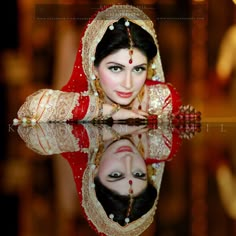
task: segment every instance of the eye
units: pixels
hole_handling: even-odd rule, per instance
[[[133,174],[134,177],[141,178],[145,177],[146,175],[143,171],[137,170],[139,171],[134,171]]]
[[[110,178],[118,178],[122,177],[122,173],[118,171],[115,171],[111,173],[108,175]]]
[[[115,73],[117,73],[121,71],[122,71],[122,67],[118,66],[111,66],[107,68],[109,69],[109,70]]]
[[[135,73],[139,73],[137,74],[141,73],[146,70],[146,68],[142,66],[138,66],[140,67],[136,67],[133,69]]]

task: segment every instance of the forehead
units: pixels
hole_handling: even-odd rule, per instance
[[[115,62],[120,64],[127,65],[125,64],[130,65],[129,63],[130,55],[130,50],[128,49],[120,49],[110,54],[101,61],[104,63]],[[147,63],[147,58],[146,56],[143,52],[136,48],[133,48],[133,54],[132,56],[133,62],[131,65]]]

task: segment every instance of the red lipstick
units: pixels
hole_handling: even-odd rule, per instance
[[[131,92],[124,92],[116,91],[117,95],[122,98],[127,98],[131,97],[133,93]]]
[[[133,152],[132,148],[129,146],[122,146],[118,148],[115,153],[128,152]]]

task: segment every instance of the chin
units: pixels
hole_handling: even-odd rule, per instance
[[[120,99],[115,102],[119,104],[122,106],[126,106],[130,105],[133,101],[133,99],[131,100],[132,99],[127,100],[123,100],[121,101]]]
[[[134,101],[135,97],[126,98],[122,98],[115,96],[114,95],[112,99],[112,96],[107,98],[109,99],[109,100],[114,103],[118,104],[122,106],[127,106],[129,105]]]

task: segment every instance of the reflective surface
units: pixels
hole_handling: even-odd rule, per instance
[[[236,119],[235,100],[236,88],[234,54],[233,46],[234,37],[227,37],[227,33],[235,24],[235,1],[197,1],[188,1],[188,3],[176,1],[156,1],[159,9],[152,16],[157,18],[157,33],[163,65],[165,70],[166,81],[172,82],[180,93],[185,104],[193,104],[203,115],[202,131],[189,140],[184,139],[175,157],[165,163],[165,169],[162,178],[157,209],[153,223],[142,235],[210,235],[215,236],[230,235],[236,235],[235,204],[236,199],[235,188],[235,152]],[[73,173],[68,161],[59,154],[55,155],[40,155],[28,148],[17,132],[17,128],[10,125],[18,110],[28,95],[42,88],[49,88],[60,89],[70,78],[73,67],[78,44],[85,20],[73,21],[64,20],[58,21],[41,21],[34,17],[35,11],[35,1],[24,1],[24,4],[5,4],[12,9],[1,15],[4,23],[10,19],[11,24],[3,24],[9,34],[5,34],[1,48],[1,74],[0,85],[1,109],[0,176],[0,207],[1,211],[0,230],[1,235],[18,235],[22,236],[43,235],[96,235],[94,230],[90,228],[81,208]],[[224,51],[228,54],[231,59],[226,59],[225,67],[231,70],[227,78],[220,77],[225,70],[218,72],[218,63]],[[90,10],[94,11],[94,3],[90,9],[91,1],[79,1],[87,3],[87,10],[81,14],[90,17]],[[74,5],[71,5],[73,11],[69,11],[69,17],[74,17]],[[221,46],[224,40],[228,50]],[[131,1],[139,5],[142,1]],[[54,47],[56,39],[59,47]],[[146,5],[154,1],[145,1]],[[103,5],[105,1],[97,1]],[[83,9],[79,4],[79,10]],[[144,11],[147,6],[143,5]]]
[[[186,139],[192,136],[182,131],[180,136],[185,138],[179,138],[179,130],[169,126],[155,127],[117,125],[112,127],[108,126],[76,125],[72,126],[64,124],[45,124],[38,127],[28,127],[4,126],[6,139],[2,141],[1,176],[1,207],[3,213],[1,220],[1,232],[5,235],[96,235],[95,231],[102,231],[114,224],[120,234],[128,235],[127,231],[132,225],[144,225],[147,229],[142,233],[143,228],[135,235],[234,235],[236,231],[236,213],[235,204],[236,200],[235,185],[235,147],[234,142],[236,127],[235,123],[214,123],[202,123],[200,132],[196,132],[191,139]],[[119,166],[118,160],[122,160],[122,157],[111,156],[115,153],[128,155],[132,153],[133,160],[140,165],[135,175],[146,173],[147,179],[156,189],[157,194],[152,205],[146,208],[150,215],[146,214],[142,218],[143,212],[132,222],[132,217],[128,216],[130,222],[124,226],[118,226],[116,216],[112,217],[110,213],[101,210],[102,203],[96,201],[94,178],[97,174],[102,160],[107,160],[109,164],[103,163],[102,173],[115,162],[115,166]],[[127,181],[123,183],[124,190],[119,190],[116,185],[115,190],[129,196],[129,185]],[[129,197],[128,202],[125,206],[123,221],[127,216],[128,209],[134,210]],[[138,188],[133,181],[134,195],[138,195]],[[154,221],[149,225],[148,217],[152,218],[154,213]],[[142,156],[144,162],[140,161],[138,156]],[[156,212],[154,209],[153,205],[157,205]],[[97,219],[103,220],[100,224]],[[139,219],[144,220],[139,224]],[[112,146],[116,151],[112,152]],[[143,164],[146,168],[142,169]]]

